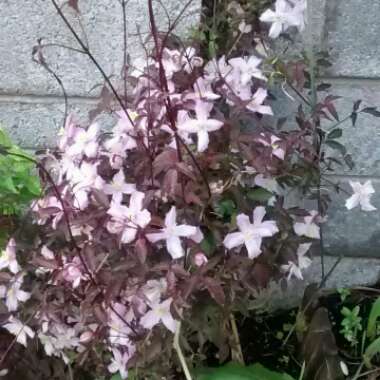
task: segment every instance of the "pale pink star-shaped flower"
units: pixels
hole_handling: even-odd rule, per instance
[[[266,105],[263,105],[264,100],[267,98],[267,90],[263,88],[258,88],[256,92],[253,95],[249,102],[246,106],[247,109],[253,112],[265,115],[273,115],[273,112],[270,106]],[[250,100],[248,99],[242,99],[245,100]]]
[[[209,144],[209,133],[218,130],[222,127],[224,123],[218,120],[209,118],[213,105],[212,103],[208,103],[200,101],[196,102],[195,110],[196,118],[194,119],[190,119],[181,124],[178,125],[178,129],[185,132],[190,133],[196,133],[198,138],[197,148],[199,152],[204,152],[207,148]]]
[[[166,247],[169,253],[173,259],[177,259],[183,257],[185,254],[184,248],[182,246],[180,238],[182,237],[189,238],[197,233],[197,229],[196,227],[183,224],[184,225],[177,225],[176,220],[176,209],[174,205],[166,215],[165,220],[165,226],[160,232],[156,233],[147,234],[147,238],[150,242],[155,243],[161,240],[166,240]]]
[[[349,181],[349,183],[354,192],[352,196],[346,200],[346,204],[345,205],[348,210],[350,210],[358,206],[360,206],[363,211],[373,211],[377,209],[371,203],[371,198],[375,191],[373,187],[372,182],[369,180],[362,185],[360,182]]]
[[[21,288],[23,281],[23,274],[22,276],[18,276],[14,278],[11,282],[9,286],[7,287],[3,285],[0,286],[0,298],[5,298],[5,303],[8,311],[12,312],[17,310],[19,302],[26,302],[30,298],[31,294],[22,290]]]
[[[130,345],[129,350],[123,350],[115,348],[112,348],[113,357],[111,362],[108,366],[108,371],[111,373],[115,373],[119,372],[120,375],[122,379],[127,379],[128,377],[128,371],[127,364],[134,352],[134,350],[131,350],[131,346]]]
[[[97,140],[99,128],[98,124],[92,124],[87,130],[78,128],[73,138],[74,143],[67,150],[67,154],[71,156],[83,155],[83,154],[90,158],[96,157],[98,149],[98,144]]]
[[[20,267],[17,261],[16,256],[16,243],[14,239],[13,238],[9,240],[5,250],[1,251],[0,260],[0,270],[7,268],[13,273],[15,274],[19,272],[20,271]]]
[[[304,16],[300,6],[297,6],[297,8],[293,7],[285,0],[276,0],[275,7],[274,11],[270,9],[266,10],[260,17],[260,21],[272,24],[269,32],[269,36],[274,39],[278,37],[282,33],[286,31],[290,26],[296,26],[302,29],[301,25],[305,24],[304,23]]]
[[[130,340],[129,336],[132,332],[129,323],[131,323],[133,319],[133,313],[128,313],[127,307],[120,303],[114,303],[112,308],[109,309],[108,315],[109,337],[109,342],[112,344],[126,346],[130,345]]]
[[[92,188],[102,190],[104,186],[105,182],[102,178],[98,173],[97,167],[99,163],[94,163],[94,164],[84,161],[83,161],[80,167],[75,170],[71,183],[74,185],[72,190],[74,197],[74,206],[80,209],[84,209],[88,206],[89,202],[89,193]]]
[[[235,69],[239,70],[240,76],[240,83],[244,86],[250,83],[253,77],[262,80],[267,80],[259,67],[260,63],[261,65],[262,60],[253,55],[249,57],[241,57],[233,58],[229,60],[229,64]]]
[[[281,270],[286,273],[288,273],[287,279],[290,280],[293,276],[303,281],[303,276],[302,271],[310,266],[313,261],[308,257],[306,255],[311,246],[311,243],[303,243],[305,244],[300,244],[298,248],[296,253],[297,257],[297,262],[290,261],[286,264],[281,266]]]
[[[149,304],[155,304],[160,302],[161,298],[162,295],[166,293],[167,289],[167,281],[165,278],[161,278],[157,280],[150,280],[143,286],[142,291],[145,297]]]
[[[231,249],[245,245],[250,259],[253,259],[259,256],[262,251],[261,250],[262,239],[265,237],[271,237],[279,231],[275,221],[263,221],[266,211],[264,207],[260,206],[254,209],[253,214],[253,223],[250,222],[249,216],[240,213],[237,217],[237,225],[240,231],[238,232],[229,233],[225,238],[223,243],[227,249]]]
[[[207,100],[216,100],[220,98],[219,94],[214,93],[210,83],[203,78],[201,77],[196,80],[196,81],[193,87],[194,91],[194,92],[190,94],[185,98],[189,99],[193,99],[198,100],[196,99]]]
[[[293,227],[295,232],[298,236],[303,236],[315,239],[319,239],[320,237],[320,227],[315,222],[318,216],[318,212],[314,210],[312,211],[311,211],[309,216],[304,217],[304,222],[296,222]]]
[[[110,208],[107,213],[112,217],[107,226],[108,230],[112,233],[121,233],[121,242],[125,244],[131,243],[136,237],[138,228],[145,228],[149,223],[151,219],[151,215],[149,211],[143,208],[143,202],[145,197],[144,193],[136,191],[131,194],[129,207],[119,204],[121,203],[112,202]]]
[[[11,316],[8,320],[8,322],[2,326],[4,328],[16,337],[16,341],[26,347],[27,345],[27,337],[33,338],[35,334],[33,330],[28,326],[24,324],[19,320],[13,316]]]
[[[106,184],[104,185],[103,190],[106,194],[111,195],[112,195],[112,200],[117,203],[121,202],[122,200],[123,194],[132,194],[135,190],[136,192],[136,187],[134,184],[130,184],[125,182],[125,176],[123,170],[121,170],[116,174],[115,174],[111,182],[112,183]]]
[[[163,323],[165,327],[173,333],[177,330],[178,323],[173,317],[170,310],[170,307],[172,303],[172,299],[170,298],[160,303],[151,304],[150,306],[151,310],[150,310],[142,317],[140,321],[142,326],[149,330],[161,322]]]
[[[76,257],[70,262],[65,264],[63,268],[62,275],[62,276],[66,281],[71,283],[74,289],[78,287],[80,283],[84,276],[83,275],[83,271],[82,264],[79,258],[80,257]]]

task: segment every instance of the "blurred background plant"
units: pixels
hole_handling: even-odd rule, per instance
[[[40,182],[35,172],[35,166],[33,163],[33,158],[19,147],[13,143],[4,130],[0,126],[0,248],[4,246],[5,242],[17,223],[17,218],[20,217],[34,199],[38,198],[41,194],[41,189]]]

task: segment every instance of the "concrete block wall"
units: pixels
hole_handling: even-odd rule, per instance
[[[332,93],[343,97],[338,102],[338,110],[341,118],[351,114],[354,101],[361,99],[365,106],[380,106],[380,43],[379,45],[380,27],[378,20],[380,13],[380,0],[310,0],[313,28],[317,34],[314,40],[316,47],[329,52],[333,64],[325,73],[326,81],[332,84]],[[329,213],[329,220],[324,229],[326,250],[333,254],[348,256],[355,256],[380,258],[380,124],[380,119],[364,114],[359,116],[356,126],[352,127],[350,121],[342,125],[343,133],[341,140],[353,158],[355,169],[337,168],[330,179],[340,183],[343,188],[350,192],[349,179],[362,182],[372,179],[376,192],[373,198],[373,203],[379,210],[372,212],[364,212],[358,209],[347,211],[344,206],[347,195],[343,193],[331,193],[333,201]]]
[[[32,50],[39,38],[43,38],[43,43],[58,43],[78,48],[78,45],[57,14],[50,0],[1,0],[0,13],[0,124],[7,128],[18,143],[24,147],[33,149],[54,145],[57,137],[57,131],[61,128],[64,111],[62,92],[56,81],[40,66],[32,61]],[[75,12],[65,5],[63,9],[69,20],[81,36],[87,39],[90,49],[108,75],[120,76],[123,59],[123,28],[122,9],[118,0],[79,0],[78,4],[81,12],[80,23]],[[46,60],[62,79],[69,97],[70,109],[79,114],[84,121],[87,117],[87,111],[95,107],[103,79],[90,61],[87,56],[60,48],[52,47],[44,50]],[[145,38],[149,29],[147,6],[147,0],[129,0],[127,8],[128,51],[132,59],[145,56],[140,41]],[[167,31],[168,16],[173,22],[188,2],[187,0],[166,0],[160,5],[158,1],[154,2],[158,27]],[[176,30],[177,34],[185,37],[191,27],[198,24],[200,16],[201,0],[194,0],[183,14]],[[67,3],[67,0],[58,0],[59,4]]]

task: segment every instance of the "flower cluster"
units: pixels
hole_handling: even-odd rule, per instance
[[[13,239],[0,257],[0,295],[9,313],[5,327],[23,345],[36,334],[48,355],[59,357],[66,362],[72,353],[87,355],[102,352],[107,359],[108,370],[127,379],[129,367],[143,367],[148,359],[167,349],[165,343],[186,319],[191,319],[193,305],[212,302],[233,309],[254,295],[254,290],[283,274],[300,279],[312,260],[307,256],[313,241],[318,240],[323,219],[317,211],[304,210],[299,205],[288,207],[284,198],[295,188],[307,185],[302,175],[309,170],[307,178],[315,178],[317,151],[311,142],[315,131],[301,107],[297,115],[297,128],[282,130],[270,126],[273,122],[263,58],[257,53],[231,57],[224,55],[207,62],[198,56],[195,48],[174,48],[152,27],[154,46],[148,57],[129,68],[127,79],[131,93],[119,99],[115,125],[110,133],[104,133],[96,122],[86,126],[79,125],[72,116],[68,118],[56,149],[41,156],[41,178],[46,186],[45,196],[32,206],[40,232],[30,248],[18,257]],[[305,0],[276,0],[275,11],[267,10],[261,16],[261,21],[272,23],[270,36],[274,38],[291,26],[304,29]],[[360,205],[365,209],[371,209],[369,198],[373,191],[369,185],[352,184],[356,194],[347,202],[348,209]],[[37,313],[19,310],[23,302],[37,303]],[[30,286],[30,293],[23,290],[23,280]],[[156,352],[146,352],[148,346]]]

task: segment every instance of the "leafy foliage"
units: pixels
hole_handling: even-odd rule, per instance
[[[229,363],[221,367],[212,369],[208,368],[196,371],[195,379],[198,380],[294,380],[291,376],[281,373],[269,370],[261,365],[259,363],[247,366],[242,366],[235,363]]]
[[[32,161],[32,157],[13,144],[3,129],[0,128],[0,214],[5,215],[11,215],[20,214],[23,209],[33,200],[37,198],[41,195],[41,189],[39,179],[34,173],[35,169]]]

